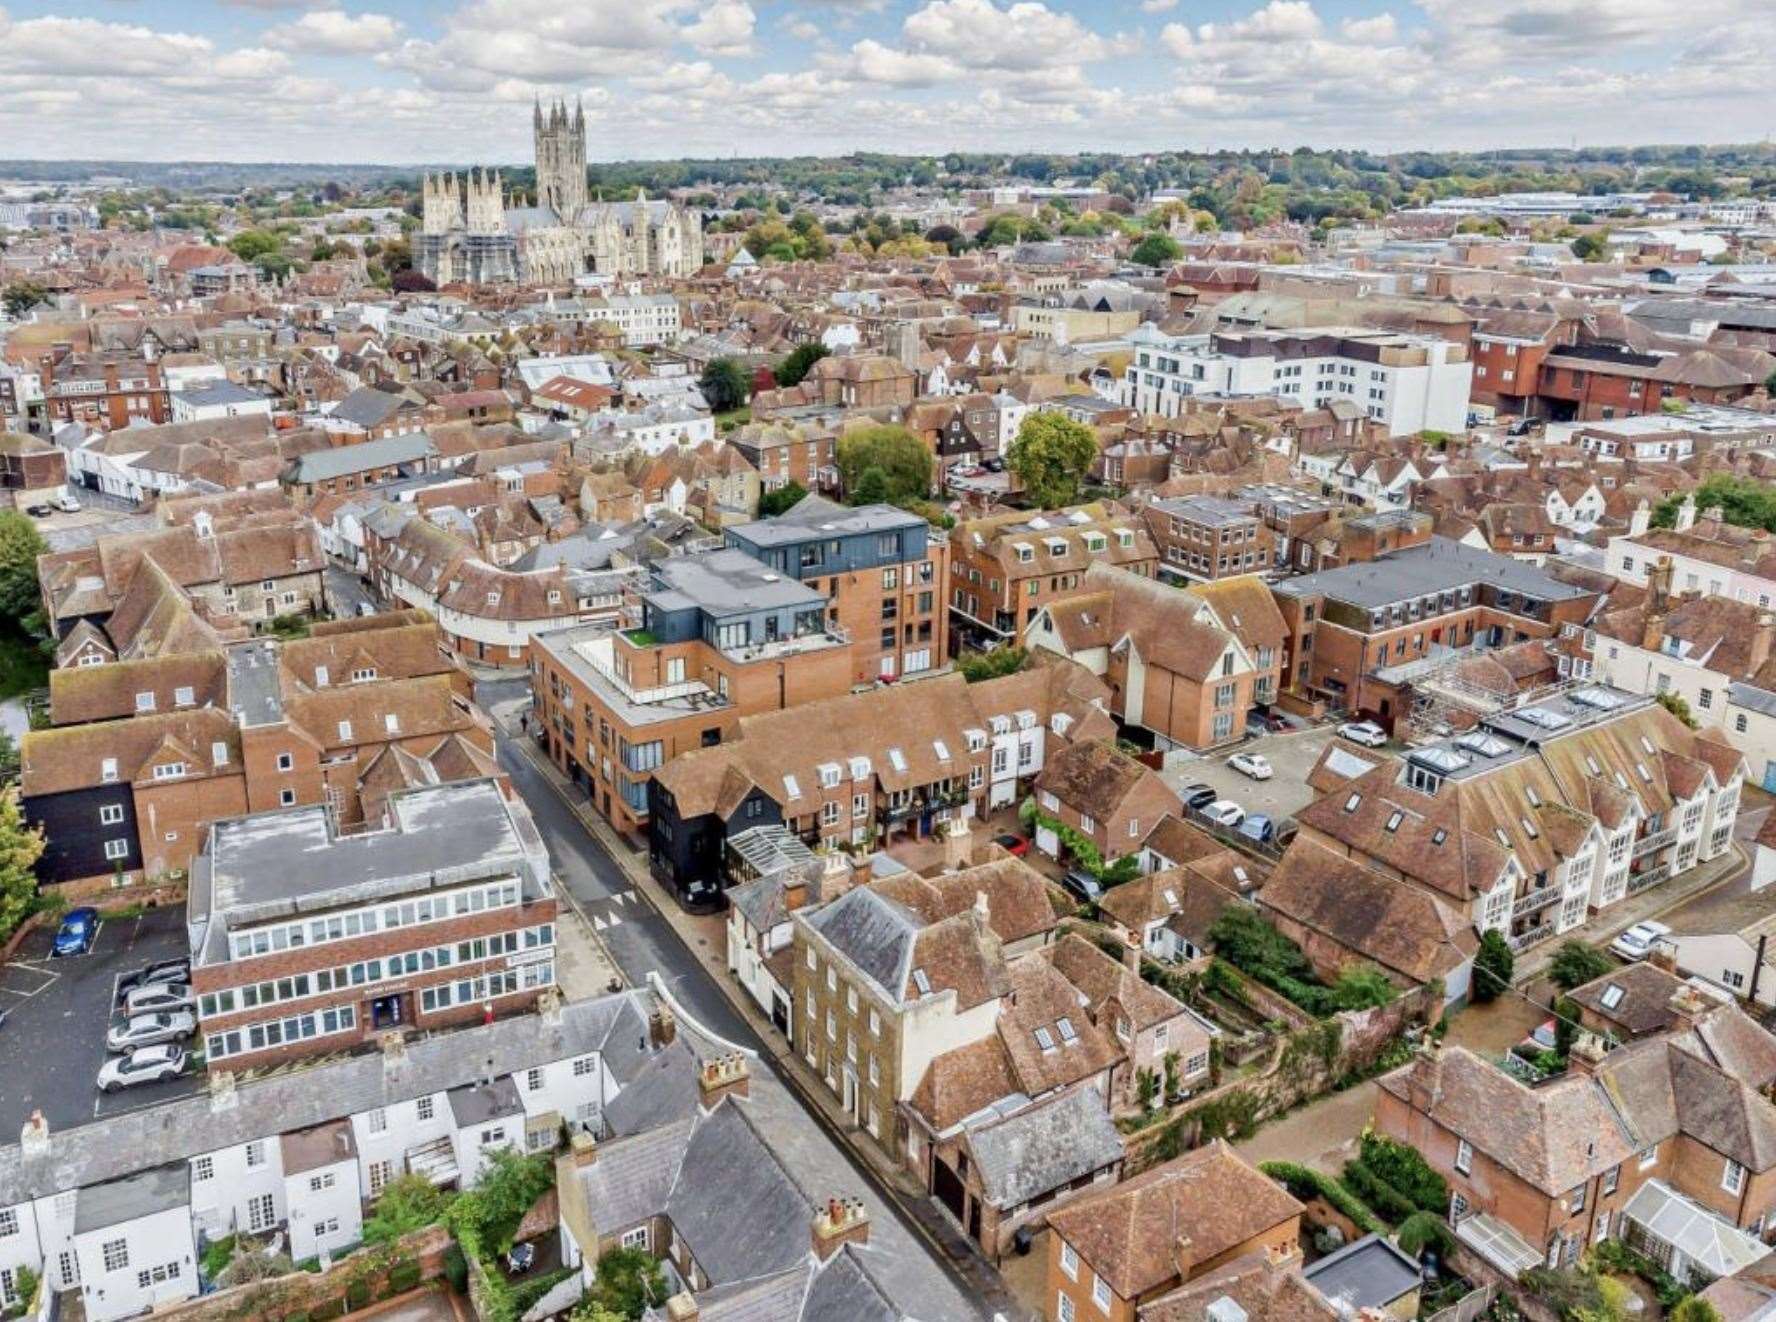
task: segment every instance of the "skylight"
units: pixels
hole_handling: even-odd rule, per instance
[[[1439,846],[1444,843],[1447,838],[1447,831],[1439,827],[1433,831],[1431,842],[1434,846]]]
[[[1510,842],[1508,837],[1502,828],[1496,827],[1494,829],[1495,836],[1500,845],[1508,849],[1510,848]]]
[[[1594,756],[1587,754],[1585,760],[1590,773],[1595,776],[1599,776],[1603,773],[1600,765]]]
[[[950,753],[946,743],[942,740],[933,740],[933,749],[939,761],[946,761],[950,760]]]
[[[1347,799],[1343,811],[1346,813],[1353,813],[1360,805],[1362,797],[1360,793],[1352,793]]]
[[[1071,1044],[1078,1040],[1078,1034],[1070,1018],[1062,1015],[1057,1021],[1056,1026],[1064,1044]]]
[[[1639,741],[1645,753],[1649,756],[1654,755],[1656,750],[1649,738],[1644,734],[1639,737]]]
[[[1404,815],[1403,812],[1396,810],[1389,817],[1385,825],[1385,830],[1391,833],[1396,831],[1403,820]]]
[[[1179,900],[1176,891],[1170,888],[1166,888],[1163,892],[1163,896],[1168,905],[1174,908],[1179,907]]]
[[[1442,774],[1449,774],[1461,771],[1471,765],[1471,760],[1454,749],[1434,746],[1412,750],[1408,755],[1409,761],[1428,767]]]
[[[1532,839],[1539,838],[1539,832],[1535,825],[1526,817],[1520,817],[1520,824],[1525,833]]]
[[[1603,1008],[1612,1010],[1618,1007],[1624,999],[1625,989],[1619,984],[1611,983],[1606,986],[1601,996],[1600,1001]]]
[[[923,968],[916,968],[912,970],[911,976],[915,986],[921,995],[928,995],[931,991],[931,986],[927,974]]]
[[[1455,740],[1456,745],[1481,756],[1490,758],[1501,756],[1511,751],[1512,745],[1494,735],[1481,732],[1473,732],[1462,736]]]
[[[888,758],[894,770],[903,773],[907,771],[908,766],[903,752],[898,746],[888,749]]]
[[[1637,761],[1635,767],[1637,773],[1643,782],[1650,784],[1652,779],[1650,773],[1644,763]]]
[[[1034,1031],[1034,1036],[1041,1050],[1045,1053],[1055,1051],[1056,1045],[1053,1036],[1046,1026],[1039,1026]]]
[[[1515,713],[1521,720],[1545,730],[1557,730],[1566,728],[1572,724],[1571,718],[1563,714],[1541,707],[1526,707]]]
[[[1606,711],[1614,710],[1622,706],[1624,701],[1623,697],[1606,689],[1595,687],[1588,687],[1574,691],[1568,695],[1571,701],[1599,710]]]
[[[788,800],[798,799],[801,793],[797,779],[793,774],[784,774],[783,782]]]

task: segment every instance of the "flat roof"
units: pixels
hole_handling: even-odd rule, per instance
[[[694,607],[714,616],[748,614],[756,611],[789,608],[825,609],[827,598],[796,580],[773,570],[746,552],[731,547],[702,554],[672,557],[658,563],[655,570],[662,587],[642,594],[644,600],[657,610],[676,611]]]
[[[543,851],[541,840],[527,816],[522,823],[492,778],[408,789],[389,798],[394,827],[344,836],[337,834],[326,807],[319,805],[247,815],[215,822],[206,854],[210,916],[237,927],[346,904],[510,874],[524,875],[526,862]]]
[[[1469,547],[1435,535],[1427,543],[1397,550],[1376,561],[1355,563],[1275,583],[1272,591],[1293,596],[1321,596],[1363,607],[1374,608],[1485,581],[1514,592],[1545,601],[1564,601],[1588,595],[1586,590],[1568,585],[1526,562]]]
[[[1417,1263],[1379,1235],[1370,1234],[1303,1268],[1302,1274],[1321,1294],[1336,1304],[1348,1306],[1346,1317],[1366,1308],[1384,1308],[1420,1287],[1421,1279]]]
[[[817,540],[824,536],[893,531],[915,527],[926,522],[921,517],[889,505],[878,504],[847,508],[817,496],[810,496],[782,515],[730,528],[731,533],[756,546],[777,546]]]
[[[1197,523],[1218,526],[1255,520],[1257,515],[1248,503],[1209,495],[1184,496],[1156,502],[1155,507],[1169,514],[1187,517]]]
[[[245,727],[273,724],[283,721],[277,644],[269,640],[259,640],[232,647],[227,651],[230,707]]]

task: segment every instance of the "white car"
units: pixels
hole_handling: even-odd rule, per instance
[[[1649,920],[1634,924],[1619,935],[1610,945],[1611,952],[1630,962],[1637,962],[1644,959],[1654,950],[1660,939],[1671,934],[1671,928],[1663,923]]]
[[[1241,752],[1235,754],[1228,759],[1228,766],[1255,780],[1262,781],[1270,779],[1274,773],[1266,758],[1261,755]]]
[[[139,1048],[127,1055],[115,1057],[105,1063],[98,1075],[97,1086],[100,1091],[108,1093],[121,1088],[174,1078],[184,1072],[187,1062],[186,1052],[176,1045],[165,1044]]]
[[[1238,826],[1246,815],[1245,810],[1233,800],[1221,799],[1210,804],[1202,810],[1203,816],[1214,823],[1230,829]]]
[[[1338,735],[1367,747],[1383,747],[1388,741],[1387,733],[1373,722],[1347,722],[1338,728]]]
[[[54,498],[54,504],[61,511],[71,513],[81,511],[82,507],[78,499],[68,492],[64,491]]]
[[[189,983],[163,983],[134,989],[126,995],[124,1009],[127,1017],[133,1019],[141,1015],[192,1010],[197,1002]]]
[[[195,1032],[196,1018],[189,1010],[138,1015],[110,1029],[106,1037],[106,1046],[110,1051],[125,1052],[136,1048],[157,1045],[189,1037]]]

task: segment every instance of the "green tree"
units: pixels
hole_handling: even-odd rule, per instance
[[[1396,998],[1398,992],[1382,971],[1372,964],[1353,963],[1341,969],[1332,987],[1333,999],[1337,1010],[1356,1010],[1388,1005]]]
[[[45,850],[42,829],[29,827],[24,823],[17,788],[0,791],[0,941],[10,935],[32,910],[37,901],[34,865]]]
[[[1606,235],[1602,233],[1586,233],[1575,238],[1570,245],[1571,251],[1583,261],[1590,262],[1602,260],[1607,251]]]
[[[1027,414],[1007,452],[1007,467],[1019,477],[1029,504],[1046,510],[1067,505],[1077,500],[1079,482],[1099,454],[1095,433],[1085,425],[1054,412]]]
[[[617,1249],[599,1260],[595,1282],[584,1298],[585,1305],[592,1309],[602,1309],[617,1317],[633,1321],[641,1318],[647,1308],[664,1304],[667,1296],[664,1275],[658,1261],[640,1249]]]
[[[6,312],[10,317],[18,318],[34,306],[48,301],[49,291],[42,285],[35,282],[21,280],[8,285],[5,290],[3,300]]]
[[[791,387],[801,382],[815,363],[829,354],[828,348],[820,341],[809,341],[796,346],[790,353],[774,370],[774,377],[779,387]]]
[[[1169,265],[1178,259],[1182,252],[1182,246],[1167,233],[1153,232],[1144,237],[1130,252],[1130,260],[1138,264],[1156,268]]]
[[[775,517],[791,509],[807,496],[808,492],[802,485],[792,480],[783,486],[763,493],[760,498],[759,511],[760,517]]]
[[[956,669],[970,683],[1015,673],[1023,668],[1029,658],[1025,648],[1012,645],[1003,645],[984,652],[964,652],[956,659]]]
[[[1686,726],[1692,729],[1698,728],[1698,723],[1693,714],[1686,699],[1677,693],[1668,691],[1655,694],[1655,700]]]
[[[699,379],[699,387],[712,410],[718,413],[728,412],[744,405],[749,397],[748,380],[739,362],[730,357],[717,357],[707,364]]]
[[[1776,484],[1718,473],[1711,476],[1688,494],[1698,511],[1720,508],[1724,523],[1776,532]],[[1675,494],[1661,502],[1653,511],[1652,527],[1673,528],[1678,510],[1685,496]]]
[[[1472,998],[1475,1003],[1482,1004],[1491,1002],[1510,988],[1514,970],[1514,955],[1504,935],[1496,929],[1488,929],[1481,937],[1475,960],[1472,984]]]
[[[1571,939],[1562,944],[1549,964],[1549,978],[1564,992],[1568,992],[1609,972],[1615,965],[1611,958],[1599,948],[1577,939]]]
[[[47,545],[28,519],[15,511],[0,512],[0,617],[13,622],[15,626],[34,633],[42,634],[41,597],[37,574],[37,558],[48,551]]]
[[[1580,1018],[1583,1008],[1570,997],[1562,996],[1554,1004],[1555,1030],[1555,1053],[1563,1062],[1569,1055],[1573,1044],[1580,1030]]]
[[[229,240],[227,247],[244,262],[255,262],[266,255],[277,253],[282,245],[277,235],[262,230],[250,229],[239,233]]]
[[[871,425],[850,430],[838,439],[835,461],[849,504],[894,503],[927,499],[931,491],[935,458],[925,444],[906,428],[894,425]],[[880,478],[868,475],[870,469],[880,470]]]
[[[362,1239],[367,1245],[388,1242],[438,1221],[448,1206],[451,1198],[423,1175],[408,1173],[395,1179],[385,1186],[375,1205],[372,1216],[363,1222]]]

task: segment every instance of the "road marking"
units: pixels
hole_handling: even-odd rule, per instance
[[[595,931],[601,932],[606,930],[606,924],[602,918],[595,914],[592,919]]]
[[[612,928],[622,925],[623,920],[613,912],[608,919],[608,926]]]

